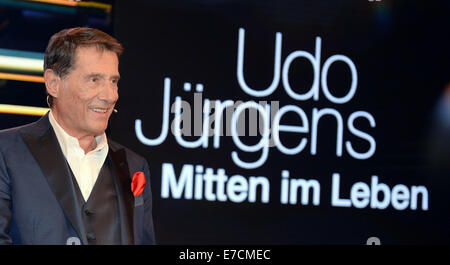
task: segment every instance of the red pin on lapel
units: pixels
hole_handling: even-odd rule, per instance
[[[131,189],[132,191],[134,196],[136,197],[142,194],[144,187],[146,183],[145,177],[144,173],[139,171],[139,172],[134,173],[133,178],[132,176]]]

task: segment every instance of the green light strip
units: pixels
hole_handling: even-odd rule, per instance
[[[0,48],[0,55],[3,55],[17,57],[31,58],[38,59],[44,59],[44,53],[35,52],[16,50],[8,49],[4,49]]]

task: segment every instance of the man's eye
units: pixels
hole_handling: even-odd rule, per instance
[[[97,82],[98,80],[98,78],[94,77],[90,78],[90,81],[93,82]]]

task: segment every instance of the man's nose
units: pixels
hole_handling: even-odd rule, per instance
[[[118,89],[117,84],[110,82],[106,82],[106,83],[103,87],[101,92],[99,96],[100,99],[107,102],[108,104],[115,103],[118,99]]]

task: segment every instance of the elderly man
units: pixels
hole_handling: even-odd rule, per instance
[[[116,39],[101,31],[90,28],[74,28],[62,30],[51,37],[45,53],[44,66],[44,77],[50,111],[36,122],[20,127],[0,131],[0,244],[154,244],[155,240],[152,216],[152,196],[150,187],[149,170],[146,160],[130,150],[107,138],[105,131],[111,114],[118,99],[118,82],[120,77],[118,69],[119,57],[123,49]]]

